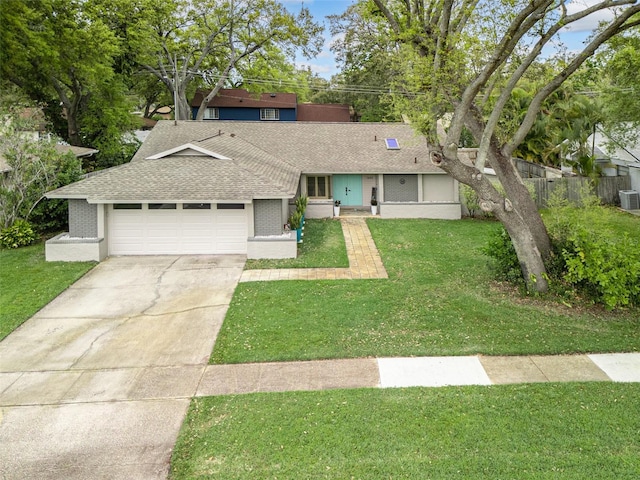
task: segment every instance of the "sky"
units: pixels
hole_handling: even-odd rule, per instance
[[[333,53],[329,50],[333,40],[329,32],[329,22],[326,18],[327,15],[343,13],[349,5],[353,4],[356,0],[280,0],[288,10],[295,13],[299,11],[302,4],[309,9],[316,21],[325,24],[325,41],[322,51],[316,58],[308,60],[299,55],[296,59],[296,66],[301,67],[310,67],[312,71],[327,79],[339,71]],[[573,24],[570,30],[565,30],[562,35],[562,41],[570,51],[580,50],[584,41],[600,21],[612,17],[609,12],[599,12]],[[571,14],[597,2],[599,0],[572,0],[568,5],[568,12]]]

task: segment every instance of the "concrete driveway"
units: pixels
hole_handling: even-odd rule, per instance
[[[151,257],[113,257],[100,264],[0,343],[0,478],[5,479],[87,479],[161,479],[167,477],[171,452],[191,397],[195,395],[218,332],[244,265],[244,256],[155,256]]]

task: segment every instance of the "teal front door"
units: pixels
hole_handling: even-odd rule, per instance
[[[339,200],[343,206],[363,206],[362,195],[362,175],[333,175],[333,196],[334,200]]]

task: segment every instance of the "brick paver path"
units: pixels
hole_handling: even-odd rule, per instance
[[[312,268],[245,270],[239,282],[287,280],[324,280],[347,279],[371,279],[388,278],[387,274],[376,246],[364,218],[352,217],[340,218],[349,262],[349,268]]]

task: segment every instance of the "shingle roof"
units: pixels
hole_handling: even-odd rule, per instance
[[[271,93],[253,94],[243,89],[221,89],[218,94],[208,103],[208,107],[231,107],[254,108],[296,108],[297,102],[297,95],[294,93]],[[210,93],[202,90],[197,90],[191,102],[191,107],[199,107],[206,94]]]
[[[49,198],[85,198],[94,202],[147,200],[152,201],[249,201],[255,198],[289,198],[295,195],[300,174],[350,174],[444,173],[431,163],[425,139],[415,134],[411,126],[404,124],[374,123],[227,122],[223,121],[160,121],[151,132],[130,163],[49,193]],[[189,144],[232,160],[222,160],[191,151],[178,152],[156,159],[148,159]],[[400,150],[387,150],[384,138],[397,138]]]
[[[429,157],[429,149],[425,139],[417,134],[410,125],[399,123],[344,123],[220,121],[184,121],[174,125],[174,121],[160,121],[135,155],[134,160],[144,158],[177,146],[223,133],[245,140],[261,150],[294,166],[304,173],[358,173],[362,174],[393,173],[442,173],[441,169],[432,164]],[[387,150],[384,138],[397,138],[400,146],[400,150]]]
[[[48,193],[48,198],[86,198],[91,202],[124,201],[248,201],[257,198],[291,198],[296,192],[300,171],[292,166],[273,157],[239,138],[218,134],[213,138],[204,139],[193,144],[227,158],[223,160],[198,153],[191,155],[189,151],[155,159],[139,158],[127,164],[107,170],[99,174]]]

